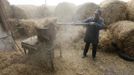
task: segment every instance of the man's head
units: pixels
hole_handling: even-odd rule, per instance
[[[97,9],[94,14],[95,15],[95,19],[99,19],[99,18],[101,15],[101,10]]]

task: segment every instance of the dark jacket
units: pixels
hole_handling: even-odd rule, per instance
[[[86,43],[90,43],[97,44],[99,41],[99,30],[103,28],[104,26],[104,21],[101,17],[99,20],[95,20],[94,17],[91,17],[89,18],[84,21],[86,23],[90,23],[88,24],[90,25],[86,25],[86,31],[84,40]],[[95,22],[95,24],[93,25],[90,24],[91,22]]]

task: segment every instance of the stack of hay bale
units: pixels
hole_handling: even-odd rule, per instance
[[[93,14],[96,10],[97,9],[100,7],[96,4],[92,3],[86,3],[82,5],[77,9],[75,16],[77,19],[82,20],[83,20],[89,17],[89,16],[93,16]]]
[[[114,23],[110,25],[110,31],[112,35],[113,39],[113,43],[117,45],[116,46],[120,49],[122,53],[126,53],[128,55],[132,57],[134,57],[134,22],[130,21],[120,21],[115,23]]]
[[[102,11],[102,17],[103,17],[105,21],[105,25],[108,26],[113,23],[118,22],[116,21],[126,20],[127,18],[127,4],[124,2],[116,0],[107,0],[109,1],[106,0],[100,4],[100,7]],[[107,51],[108,49],[108,51],[114,49],[112,45],[112,42],[113,38],[110,32],[106,31],[108,32],[104,31],[102,31],[100,35],[100,48],[101,46],[103,50]]]
[[[109,31],[106,35],[110,37],[104,38],[104,34],[101,34],[100,37],[101,37],[100,41],[100,45],[103,46],[105,46],[105,50],[108,50],[112,48],[110,47],[115,47],[120,56],[128,60],[134,60],[134,21],[133,23],[134,17],[134,11],[133,11],[134,9],[133,0],[131,0],[131,1],[127,3],[120,1],[116,0],[110,1],[105,0],[104,2],[100,4],[100,5],[102,12],[102,17],[104,18],[106,26],[107,26]],[[106,40],[109,39],[111,40]],[[103,47],[101,48],[104,49]],[[133,21],[130,21],[131,20]]]
[[[134,21],[134,0],[132,0],[127,3],[128,14],[129,20],[130,20]]]
[[[105,3],[105,1],[103,2],[102,2],[100,6],[102,11],[102,17],[104,18],[106,26],[107,25],[108,25],[115,22],[122,20],[126,20],[127,18],[126,14],[127,16],[127,6],[126,8],[127,4],[125,2],[119,1],[118,0],[114,1],[110,0],[112,1],[107,2],[108,1],[106,0],[106,2],[108,3]]]
[[[116,51],[119,52],[119,56],[120,55],[124,58],[131,60],[134,60],[134,22],[131,21],[134,21],[134,1],[132,0],[127,3],[119,0],[106,0],[101,3],[100,2],[100,7],[98,5],[91,3],[87,3],[83,5],[77,10],[76,15],[80,16],[76,18],[80,18],[78,19],[83,20],[89,17],[94,15],[94,11],[99,8],[101,9],[102,13],[102,17],[104,18],[105,25],[107,28],[107,30],[102,30],[100,33],[100,39],[99,48],[105,51],[115,51],[115,49],[117,49]]]

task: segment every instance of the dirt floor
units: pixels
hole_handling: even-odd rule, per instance
[[[76,34],[71,34],[75,32],[73,31],[74,29],[76,33],[78,31],[71,27],[73,29],[71,30],[67,27],[67,29],[62,29],[67,31],[58,32],[61,37],[59,37],[60,42],[62,39],[62,42],[60,46],[55,49],[54,64],[55,70],[54,72],[50,72],[48,71],[44,68],[39,67],[32,64],[29,64],[27,57],[27,55],[21,54],[19,51],[15,52],[14,51],[10,52],[0,52],[0,75],[134,75],[134,62],[129,62],[122,59],[114,52],[105,52],[101,50],[98,50],[97,55],[96,61],[93,61],[91,55],[91,48],[88,53],[88,57],[83,59],[82,56],[82,52],[84,45],[84,43],[82,39],[78,43],[78,39],[80,39],[76,37],[72,37]],[[70,40],[77,39],[75,42],[74,40],[72,45],[70,41]],[[62,57],[60,57],[60,47],[62,51]],[[63,38],[64,37],[66,38]],[[33,58],[34,60],[34,57]]]
[[[119,57],[118,57],[116,53],[107,53],[99,51],[98,50],[97,57],[96,61],[93,61],[91,57],[91,49],[89,52],[88,57],[83,59],[82,57],[81,59],[82,54],[82,50],[76,50],[72,48],[73,49],[64,49],[63,52],[63,58],[56,58],[56,69],[58,70],[56,74],[57,75],[63,75],[61,74],[68,75],[133,75],[134,73],[133,68],[134,70],[134,63],[132,62],[128,62],[124,60],[123,60]]]
[[[43,68],[36,67],[36,66],[25,63],[27,61],[25,60],[24,62],[24,58],[25,56],[17,52],[0,52],[0,75],[133,75],[134,73],[133,68],[134,70],[134,64],[133,62],[129,62],[124,60],[119,57],[118,57],[116,53],[107,53],[99,51],[98,50],[97,57],[96,61],[93,61],[91,57],[91,50],[89,50],[88,57],[83,59],[82,57],[81,59],[82,54],[82,50],[78,49],[77,50],[72,47],[73,48],[68,48],[62,49],[62,57],[60,57],[59,49],[55,50],[55,57],[54,62],[55,68],[55,72],[52,73],[44,71]]]

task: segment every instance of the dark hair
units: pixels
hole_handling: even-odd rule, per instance
[[[102,13],[100,9],[97,9],[95,12],[95,14],[97,14],[101,15]]]

